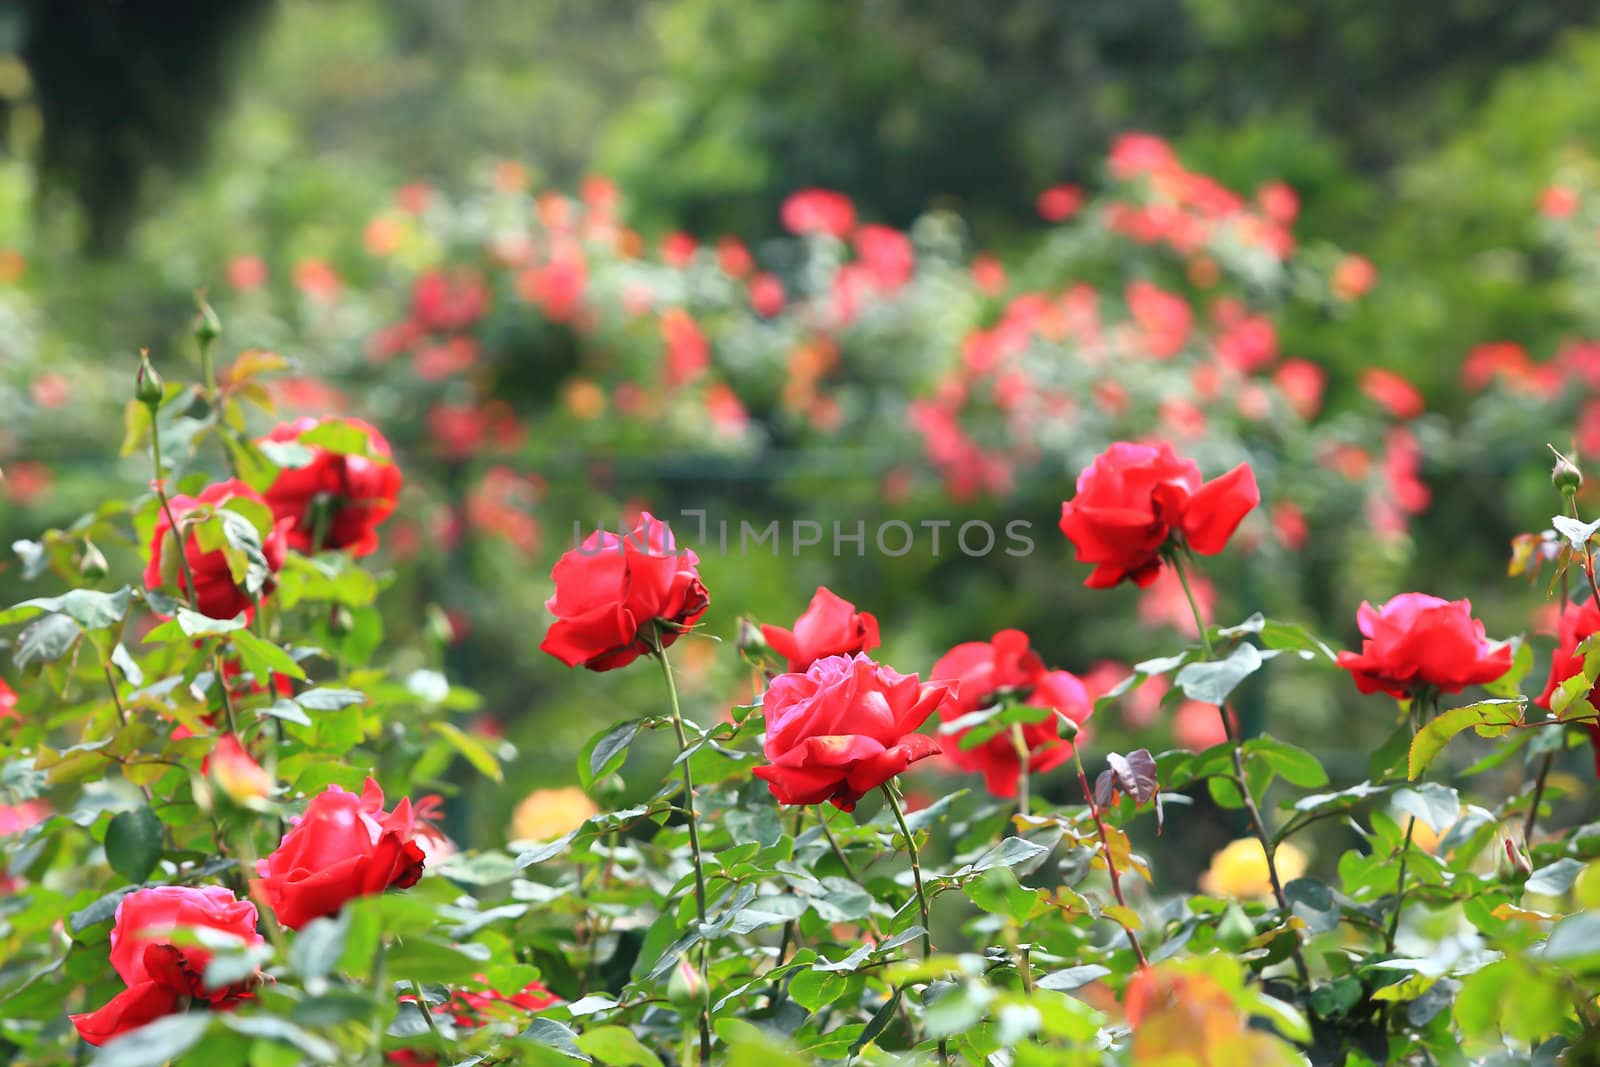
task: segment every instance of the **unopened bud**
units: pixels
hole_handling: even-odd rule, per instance
[[[232,733],[223,736],[203,762],[203,769],[219,790],[237,805],[271,796],[274,786],[272,776],[253,759]]]
[[[78,568],[80,575],[92,582],[97,581],[105,577],[109,571],[108,563],[102,551],[92,541],[84,540],[78,562]]]
[[[193,329],[193,335],[201,350],[205,351],[220,335],[222,328],[219,317],[203,296],[196,296],[198,311]]]
[[[1582,484],[1582,474],[1578,467],[1570,460],[1563,456],[1559,456],[1552,472],[1552,481],[1555,487],[1565,496],[1571,496],[1577,493]]]
[[[135,398],[149,408],[153,414],[159,408],[164,396],[165,382],[150,363],[148,350],[141,350],[139,368],[136,375]]]
[[[770,647],[765,640],[760,628],[754,621],[742,615],[737,621],[735,644],[740,654],[747,659],[758,660],[765,658],[770,651]]]
[[[680,1008],[699,1007],[704,1000],[705,984],[698,971],[690,962],[687,957],[681,957],[674,969],[667,988],[667,994],[669,1001]]]
[[[1513,869],[1523,875],[1531,875],[1533,868],[1529,859],[1508,836],[1505,840],[1505,851]]]

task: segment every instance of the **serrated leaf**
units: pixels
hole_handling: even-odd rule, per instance
[[[1414,781],[1454,736],[1470,728],[1485,726],[1502,726],[1520,722],[1524,701],[1493,699],[1446,710],[1425,724],[1412,739],[1408,759],[1408,777]]]

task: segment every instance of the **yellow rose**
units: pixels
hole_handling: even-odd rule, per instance
[[[514,840],[544,841],[558,837],[580,826],[584,821],[598,813],[598,808],[582,790],[575,786],[556,789],[535,790],[519,803],[513,815],[510,834]]]
[[[1213,856],[1210,867],[1199,880],[1201,890],[1211,896],[1234,899],[1251,899],[1270,895],[1273,890],[1263,847],[1254,837],[1234,841]],[[1307,866],[1304,854],[1292,845],[1285,843],[1278,846],[1274,857],[1280,878],[1284,884],[1302,876]]]

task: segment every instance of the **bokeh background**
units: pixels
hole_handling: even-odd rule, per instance
[[[695,542],[713,598],[708,640],[680,644],[690,698],[702,717],[751,698],[751,680],[730,647],[741,613],[788,625],[822,582],[881,618],[886,662],[923,672],[950,644],[1021,626],[1051,664],[1108,682],[1188,638],[1176,588],[1090,593],[1054,523],[1077,470],[1112,439],[1164,435],[1213,475],[1242,460],[1256,465],[1267,501],[1201,591],[1218,623],[1261,610],[1350,645],[1356,605],[1413,588],[1473,601],[1496,638],[1531,633],[1542,672],[1552,609],[1541,585],[1505,576],[1512,537],[1544,528],[1554,507],[1546,444],[1600,454],[1600,237],[1600,35],[1594,6],[1568,0],[1379,2],[831,0],[240,0],[227,4],[21,0],[0,9],[0,441],[6,542],[56,530],[61,553],[81,552],[70,523],[102,498],[142,493],[147,469],[117,450],[138,347],[173,379],[195,376],[194,293],[204,291],[225,325],[222,362],[254,349],[284,357],[271,397],[281,413],[360,414],[392,439],[409,481],[383,555],[392,577],[372,615],[393,661],[438,669],[482,696],[477,729],[516,748],[503,788],[461,777],[451,830],[466,842],[499,841],[523,792],[574,783],[573,757],[590,734],[656,699],[653,676],[578,679],[538,651],[551,563],[582,526],[702,508],[714,523],[866,522],[868,544],[726,553]],[[1394,716],[1333,673],[1285,662],[1251,683],[1240,709],[1250,730],[1266,729],[1324,753],[1337,781],[1358,778]],[[1147,687],[1096,716],[1092,746],[1205,744],[1211,722]],[[1031,523],[1032,552],[971,557],[919,535],[911,553],[885,555],[869,533],[887,521]],[[12,564],[0,580],[13,599],[43,591]],[[111,544],[114,582],[134,573],[134,546]]]

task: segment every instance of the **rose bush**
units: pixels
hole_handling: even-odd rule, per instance
[[[389,641],[409,525],[403,481],[425,509],[433,476],[412,477],[407,427],[350,423],[332,405],[284,431],[274,396],[321,397],[256,349],[214,374],[215,318],[202,315],[195,386],[140,376],[125,412],[128,489],[13,548],[34,594],[3,610],[15,696],[0,743],[0,1057],[26,1064],[552,1063],[1331,1063],[1581,1060],[1593,1049],[1600,950],[1595,835],[1567,749],[1587,742],[1600,659],[1583,621],[1599,599],[1591,500],[1565,468],[1513,554],[1513,571],[1549,570],[1550,613],[1529,612],[1527,634],[1493,642],[1467,602],[1374,590],[1349,651],[1280,616],[1227,614],[1277,581],[1265,540],[1322,537],[1285,517],[1300,487],[1260,453],[1193,434],[1194,411],[1147,411],[1132,394],[1177,365],[1210,398],[1286,420],[1321,387],[1277,354],[1268,320],[1232,304],[1206,311],[1218,334],[1194,352],[1197,317],[1161,292],[1130,286],[1115,330],[1073,301],[1008,303],[916,416],[942,480],[982,497],[1033,465],[1046,414],[1078,392],[1032,373],[1070,336],[1078,369],[1105,383],[1102,415],[1072,425],[1077,491],[1049,499],[1063,535],[1039,546],[1030,583],[1104,608],[1076,633],[1118,625],[1112,585],[1146,585],[1142,630],[1164,652],[1119,669],[1055,634],[987,627],[952,609],[948,644],[915,639],[852,575],[850,604],[809,577],[738,614],[739,560],[702,558],[636,499],[619,531],[595,530],[552,561],[539,628],[523,626],[506,658],[548,658],[584,689],[577,765],[522,802],[511,828],[472,826],[473,803],[522,759],[433,644]],[[1190,269],[1281,266],[1293,247],[1281,188],[1249,203],[1184,168],[1158,139],[1124,140],[1110,165],[1138,194],[1099,209],[1110,233],[1177,255]],[[549,201],[538,248],[501,247],[520,299],[553,321],[622,315],[633,268],[756,276],[736,250],[665,245],[658,265],[585,253],[626,243],[596,190],[583,216]],[[830,264],[783,327],[864,344],[851,331],[919,287],[918,246],[860,226],[839,197],[811,195],[790,221]],[[1306,462],[1393,519],[1426,503],[1411,395],[1379,378],[1380,446],[1355,444],[1371,425],[1330,427]],[[683,393],[731,426],[740,370],[677,304],[650,320],[660,379],[619,370],[602,409],[643,380],[660,390],[631,427],[668,435]],[[372,351],[447,381],[471,360],[459,334],[502,297],[451,271],[411,288],[403,330]],[[1270,681],[1313,701],[1344,693],[1387,739],[1350,771],[1318,757],[1327,742],[1271,702],[1267,731],[1235,711]],[[808,337],[795,396],[779,387],[763,427],[877,424],[817,337]],[[517,436],[474,383],[429,418],[441,472]],[[1119,743],[1121,735],[1165,737],[1181,714],[1194,749]],[[961,285],[1000,291],[999,262],[980,261]],[[332,300],[338,279],[306,267],[299,284]],[[418,623],[444,635],[472,625],[439,610]],[[1538,670],[1542,627],[1561,639],[1548,675]],[[498,496],[475,511],[517,530]],[[713,305],[747,328],[761,309]],[[951,567],[934,589],[953,598],[960,575]]]

